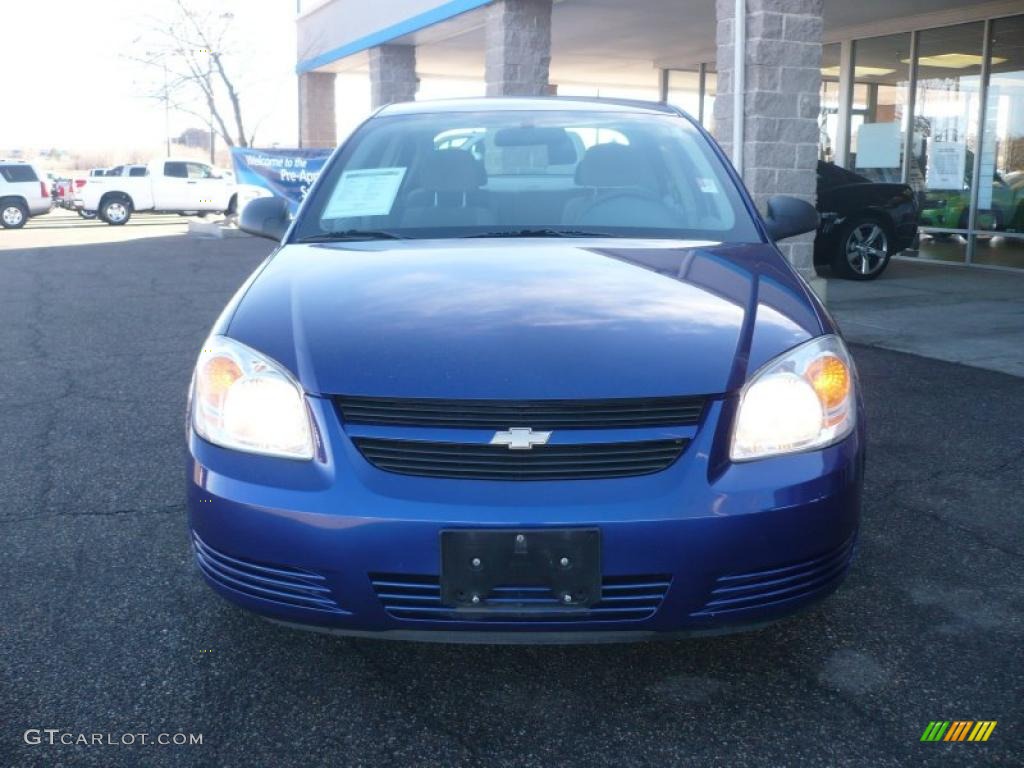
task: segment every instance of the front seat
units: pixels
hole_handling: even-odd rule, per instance
[[[585,188],[584,192],[566,203],[563,216],[565,224],[583,224],[617,226],[639,226],[648,225],[661,226],[672,222],[672,217],[658,197],[658,180],[642,153],[630,146],[613,143],[592,145],[585,153],[575,170],[575,181],[578,186]]]
[[[406,199],[400,222],[402,228],[491,225],[495,222],[494,214],[486,205],[485,193],[480,189],[486,184],[487,176],[483,165],[467,151],[459,149],[434,150],[427,155],[419,170],[420,185]]]

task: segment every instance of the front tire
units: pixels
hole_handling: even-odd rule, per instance
[[[0,203],[0,225],[7,229],[17,229],[22,228],[29,217],[29,212],[25,204],[17,200],[8,200]]]
[[[993,209],[985,211],[979,211],[976,225],[978,229],[986,229],[999,231],[1004,229],[1004,221],[1001,210],[997,209]],[[969,227],[969,211],[965,210],[960,217],[959,228],[967,230]],[[975,234],[976,240],[982,242],[987,242],[998,235],[992,234]],[[992,224],[987,228],[985,224]],[[965,239],[968,235],[964,235]]]
[[[109,198],[101,204],[98,214],[103,221],[112,226],[121,226],[128,222],[131,216],[131,203],[124,197],[117,196]]]
[[[883,273],[889,262],[891,255],[890,244],[891,238],[885,225],[873,217],[862,216],[851,218],[840,227],[837,236],[835,249],[831,263],[834,274],[845,279],[866,281],[875,279]]]
[[[77,209],[78,215],[83,219],[88,220],[92,220],[97,218],[97,211],[86,211],[82,209]]]

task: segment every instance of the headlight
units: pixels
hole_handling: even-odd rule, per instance
[[[247,346],[223,336],[214,336],[206,341],[196,366],[192,399],[192,423],[197,433],[210,442],[230,449],[296,459],[311,459],[314,453],[310,419],[301,387],[284,367]]]
[[[736,417],[730,452],[731,460],[740,461],[821,448],[838,441],[850,433],[855,423],[854,369],[848,352],[838,336],[828,335],[814,339],[791,350],[763,367],[743,388]]]

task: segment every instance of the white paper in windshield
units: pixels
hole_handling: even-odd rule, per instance
[[[407,169],[402,166],[344,171],[322,215],[323,219],[386,215],[390,213],[398,191]]]

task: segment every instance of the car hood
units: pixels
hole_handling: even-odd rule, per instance
[[[786,349],[821,333],[830,324],[824,311],[772,245],[728,245],[685,241],[545,238],[345,243],[285,246],[266,262],[261,272],[245,286],[217,329],[288,366],[309,393],[377,396],[517,399],[643,397],[722,393],[739,387],[749,372]]]

